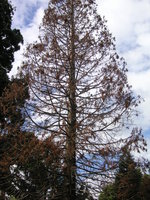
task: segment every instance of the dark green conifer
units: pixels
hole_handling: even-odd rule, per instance
[[[8,0],[1,0],[0,3],[0,96],[1,96],[4,89],[7,85],[9,81],[8,75],[7,74],[12,68],[12,64],[14,61],[14,53],[18,50],[20,49],[20,43],[23,43],[23,38],[19,30],[17,29],[12,29],[12,19],[14,12],[14,10],[12,6]]]

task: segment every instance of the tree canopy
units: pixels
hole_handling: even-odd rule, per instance
[[[118,56],[115,49],[114,40],[106,27],[105,20],[97,14],[97,9],[95,1],[87,0],[69,0],[63,1],[55,0],[51,0],[45,13],[40,31],[39,42],[34,43],[29,45],[25,53],[25,60],[22,67],[21,73],[21,77],[25,75],[29,86],[30,100],[26,103],[25,107],[28,118],[28,126],[37,133],[45,136],[49,135],[53,137],[55,141],[59,141],[63,153],[62,164],[65,180],[64,189],[65,199],[76,199],[76,187],[86,181],[91,191],[98,189],[103,182],[104,178],[110,177],[111,172],[116,168],[116,155],[122,150],[123,146],[131,146],[139,149],[138,145],[140,141],[144,147],[145,143],[139,130],[135,128],[128,137],[118,137],[117,134],[122,129],[128,127],[128,121],[134,114],[135,109],[140,101],[138,97],[135,97],[127,80],[126,70],[126,64],[124,60]]]
[[[97,6],[95,0],[50,0],[43,19],[43,23],[40,29],[39,41],[29,45],[25,53],[25,60],[18,76],[9,83],[7,73],[11,70],[14,57],[14,52],[19,49],[19,43],[23,41],[19,30],[11,30],[11,25],[13,13],[13,9],[9,2],[5,0],[0,4],[3,15],[0,23],[2,23],[0,55],[0,73],[3,77],[1,86],[0,103],[0,109],[1,113],[0,120],[0,141],[1,145],[0,152],[0,189],[13,197],[22,199],[53,199],[76,200],[77,198],[84,199],[93,199],[93,194],[98,193],[102,186],[107,181],[113,178],[118,165],[118,155],[126,148],[137,150],[140,148],[145,150],[146,143],[140,131],[136,127],[125,137],[121,137],[120,133],[124,129],[128,130],[128,124],[134,115],[137,106],[140,102],[140,98],[135,96],[127,79],[127,71],[126,64],[123,58],[120,58],[115,49],[114,39],[106,27],[106,22],[101,16],[97,14]],[[119,166],[120,171],[116,177],[116,183],[126,184],[131,171],[135,166],[128,154],[126,162],[130,161],[126,167],[120,161]],[[122,188],[116,184],[117,192],[117,196],[125,194]],[[113,189],[111,186],[107,191],[110,194]],[[120,177],[126,169],[126,176]],[[139,176],[138,171],[134,176]]]

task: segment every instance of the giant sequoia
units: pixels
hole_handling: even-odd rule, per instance
[[[123,59],[120,59],[115,50],[114,41],[105,24],[105,20],[100,17],[97,13],[95,0],[51,0],[45,13],[40,31],[39,42],[29,45],[25,54],[26,58],[22,67],[21,76],[27,76],[31,99],[26,104],[26,112],[29,118],[28,122],[31,127],[44,136],[51,135],[55,141],[59,141],[62,149],[62,166],[65,181],[64,188],[64,199],[70,200],[76,198],[76,187],[86,181],[91,191],[98,188],[95,186],[102,183],[105,178],[110,177],[110,172],[116,167],[114,158],[124,145],[131,145],[138,142],[142,137],[135,128],[128,137],[124,138],[116,137],[120,129],[127,126],[129,118],[135,113],[133,112],[139,101],[133,94],[130,86],[128,85],[126,71],[126,65]]]

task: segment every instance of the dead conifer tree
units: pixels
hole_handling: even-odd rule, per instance
[[[140,100],[134,96],[130,86],[128,85],[126,64],[122,58],[121,60],[115,50],[114,40],[105,25],[105,20],[97,14],[96,5],[95,0],[51,0],[45,13],[40,31],[39,42],[29,45],[25,54],[26,59],[22,68],[21,74],[27,76],[31,99],[26,104],[26,108],[32,127],[36,127],[37,131],[50,135],[56,140],[61,142],[61,147],[63,152],[62,163],[65,178],[64,191],[65,195],[64,199],[71,200],[76,200],[76,189],[78,184],[85,181],[91,188],[98,189],[100,184],[110,176],[111,171],[115,168],[116,164],[115,155],[121,150],[122,146],[134,144],[138,147],[138,141],[144,140],[136,128],[125,138],[116,137],[118,132],[128,124],[128,120],[133,116],[135,108]]]

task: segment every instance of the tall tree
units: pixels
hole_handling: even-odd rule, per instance
[[[26,60],[22,66],[21,76],[27,75],[31,99],[26,104],[26,112],[30,120],[30,124],[32,128],[36,128],[40,135],[41,129],[43,129],[46,135],[52,135],[56,141],[60,141],[62,150],[64,154],[62,161],[63,168],[65,175],[65,187],[64,192],[66,196],[64,199],[71,200],[76,200],[76,186],[84,181],[88,182],[91,191],[97,188],[95,184],[101,184],[103,180],[102,176],[110,176],[110,172],[115,168],[116,159],[112,160],[115,156],[125,144],[138,146],[138,141],[143,139],[138,130],[134,129],[128,137],[122,139],[117,137],[117,132],[128,124],[128,120],[133,116],[135,108],[139,102],[138,98],[134,97],[130,86],[128,85],[126,71],[127,73],[126,64],[123,59],[120,59],[115,50],[114,40],[106,27],[105,22],[97,13],[96,4],[94,0],[51,0],[45,13],[43,20],[43,24],[40,30],[40,41],[33,44],[29,45],[25,54]]]

